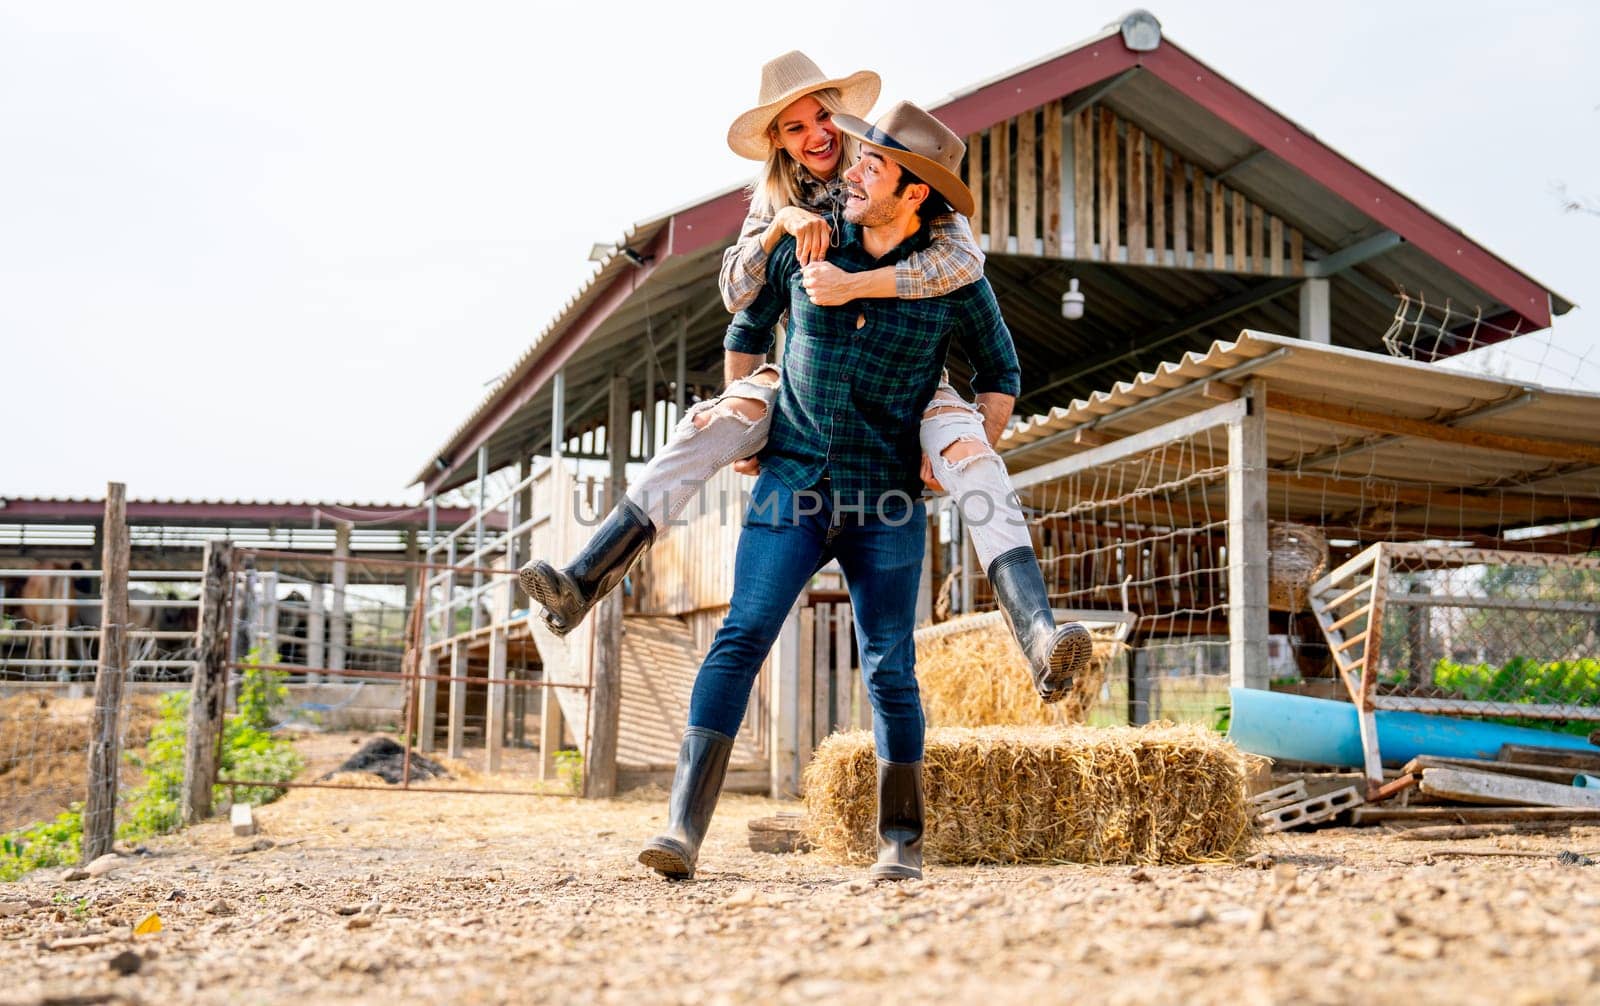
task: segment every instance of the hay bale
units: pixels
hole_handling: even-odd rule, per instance
[[[928,813],[924,852],[930,861],[950,864],[1074,862],[1104,864],[1160,864],[1231,861],[1247,852],[1254,833],[1247,799],[1245,755],[1219,735],[1193,725],[1156,724],[1144,727],[942,728],[928,731],[924,764]],[[813,846],[836,860],[865,864],[875,858],[876,770],[872,736],[865,731],[831,735],[818,747],[804,775],[804,788]]]
[[[1057,703],[1044,704],[1034,689],[1029,667],[1000,612],[989,612],[950,621],[918,632],[916,671],[928,723],[941,726],[1034,725],[1060,725],[1085,722],[1105,680],[1108,665],[1123,647],[1106,633],[1094,632],[1094,655],[1089,670],[1076,678],[1068,695]]]

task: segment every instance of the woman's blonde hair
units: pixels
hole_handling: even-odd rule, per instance
[[[762,168],[749,187],[752,211],[771,217],[786,206],[803,206],[800,185],[801,173],[810,174],[809,170],[796,162],[776,140],[771,140],[771,148]],[[840,90],[836,88],[825,88],[809,93],[831,114],[838,114],[845,111]],[[857,152],[857,142],[842,131],[837,134],[841,152],[839,164],[844,166],[854,162]],[[768,129],[769,139],[776,122],[776,117]],[[826,182],[832,179],[819,179]]]

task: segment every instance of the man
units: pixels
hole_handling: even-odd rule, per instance
[[[875,124],[837,114],[835,124],[864,143],[860,161],[846,172],[845,223],[826,263],[799,266],[792,237],[779,244],[768,260],[766,287],[754,304],[735,318],[724,341],[730,380],[756,371],[771,347],[773,327],[785,310],[790,314],[778,399],[737,551],[732,606],[698,673],[670,801],[668,831],[647,843],[639,861],[670,877],[691,877],[754,679],[794,602],[816,571],[832,557],[840,562],[850,591],[864,676],[873,708],[878,759],[879,855],[872,877],[893,880],[921,877],[923,716],[914,671],[915,606],[925,544],[926,515],[918,500],[922,487],[921,413],[938,387],[951,340],[959,340],[974,369],[972,385],[983,411],[985,443],[961,445],[965,453],[992,452],[1020,387],[1016,353],[988,282],[981,280],[942,297],[920,300],[857,300],[833,308],[813,304],[807,286],[830,280],[829,268],[859,271],[896,262],[928,244],[925,220],[950,209],[970,216],[974,199],[957,174],[965,149],[960,139],[925,111],[901,102]],[[962,402],[975,431],[977,416]]]

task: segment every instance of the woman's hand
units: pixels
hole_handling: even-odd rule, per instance
[[[863,291],[858,288],[863,274],[847,272],[823,260],[806,266],[802,269],[803,285],[811,301],[818,306],[835,306],[844,304],[864,296]]]
[[[935,478],[930,458],[925,453],[922,458],[921,469],[921,479],[927,488],[936,493],[945,493],[944,486]]]
[[[774,219],[774,225],[795,237],[797,258],[802,266],[824,260],[830,242],[831,232],[825,220],[819,215],[795,206],[789,206],[779,210]]]
[[[736,473],[748,476],[759,476],[760,472],[759,458],[755,455],[732,462],[732,468]]]

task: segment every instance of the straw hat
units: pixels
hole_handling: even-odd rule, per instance
[[[844,110],[854,115],[864,115],[877,99],[882,82],[876,73],[863,70],[843,78],[828,78],[809,57],[798,51],[791,51],[768,62],[763,66],[757,106],[737,117],[728,131],[728,144],[736,154],[752,160],[765,161],[771,148],[768,129],[779,112],[799,98],[825,88],[839,88]]]
[[[968,186],[960,180],[959,171],[966,150],[964,142],[952,131],[929,113],[903,100],[872,124],[850,115],[836,114],[833,120],[841,131],[881,150],[883,155],[911,171],[947,199],[956,212],[971,217],[976,202]]]

